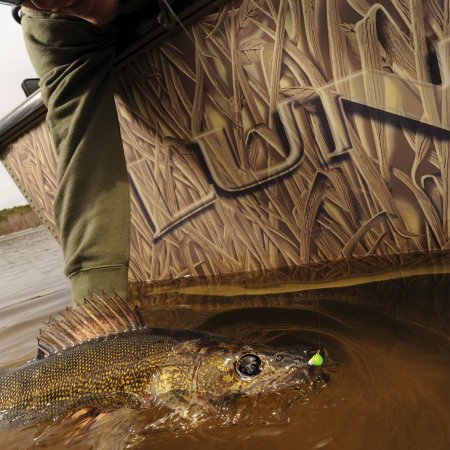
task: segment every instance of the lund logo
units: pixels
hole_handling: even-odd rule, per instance
[[[294,108],[298,106],[307,109],[319,101],[323,108],[334,143],[334,149],[328,154],[329,160],[352,150],[351,140],[349,136],[343,105],[344,101],[355,103],[444,130],[450,131],[450,64],[441,64],[444,69],[442,75],[442,85],[438,86],[424,81],[404,79],[391,73],[374,71],[360,71],[344,79],[333,82],[305,95],[294,97],[278,105],[277,112],[284,129],[285,137],[290,150],[284,160],[273,166],[255,170],[241,167],[234,157],[237,153],[232,147],[231,141],[225,129],[211,129],[196,138],[213,180],[217,186],[226,191],[233,192],[243,191],[274,179],[294,170],[300,163],[302,156],[302,139],[293,117]],[[264,124],[250,131],[246,140],[246,146],[254,135],[266,133],[266,137],[273,147],[280,152],[282,140],[272,135]],[[438,43],[438,50],[441,61],[448,61],[450,53],[450,37]],[[380,96],[368,95],[366,89],[367,84],[375,86]],[[221,151],[212,151],[215,147]]]

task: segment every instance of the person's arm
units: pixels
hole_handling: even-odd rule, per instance
[[[118,7],[118,0],[26,0],[21,3],[21,5],[33,10],[73,16],[79,17],[95,25],[100,27],[113,20],[117,13]]]

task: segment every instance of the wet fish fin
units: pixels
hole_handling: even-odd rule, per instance
[[[41,359],[53,354],[87,341],[112,334],[133,330],[145,328],[146,324],[141,314],[137,308],[133,308],[119,296],[109,297],[105,295],[100,296],[95,294],[85,299],[83,304],[72,309],[68,307],[65,312],[60,313],[61,318],[57,319],[50,317],[46,328],[40,331],[38,339],[38,348],[37,359]]]
[[[69,415],[64,419],[65,421],[72,420],[76,421],[75,430],[73,426],[71,428],[73,429],[64,442],[66,448],[68,448],[83,441],[86,437],[87,434],[90,429],[95,423],[100,421],[102,417],[105,413],[101,413],[95,408],[85,408]]]

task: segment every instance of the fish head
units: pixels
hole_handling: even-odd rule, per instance
[[[312,351],[308,348],[287,349],[283,350],[262,345],[250,345],[228,340],[207,338],[183,343],[175,352],[173,360],[177,362],[178,387],[182,382],[184,391],[188,390],[198,398],[213,399],[220,399],[225,397],[248,396],[295,386],[305,382],[312,369],[308,362],[311,357]],[[173,381],[174,370],[171,377],[166,377],[175,389]]]
[[[236,343],[225,342],[212,349],[206,348],[199,366],[197,376],[197,390],[211,396],[238,395],[254,395],[269,391],[277,390],[296,385],[303,382],[307,379],[310,368],[307,364],[310,352],[306,350],[283,350],[262,346],[240,345]]]

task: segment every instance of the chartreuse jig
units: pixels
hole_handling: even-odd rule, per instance
[[[308,361],[308,365],[312,366],[321,367],[324,361],[323,358],[320,353],[320,350],[317,350],[316,354]]]

